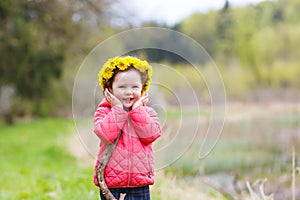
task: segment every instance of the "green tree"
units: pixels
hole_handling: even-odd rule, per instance
[[[38,113],[42,102],[49,93],[52,79],[57,79],[61,77],[63,70],[63,64],[66,53],[67,45],[72,41],[78,28],[77,24],[72,21],[72,10],[65,4],[57,0],[34,1],[2,0],[0,3],[1,16],[0,21],[0,74],[1,74],[0,81],[1,86],[10,85],[15,88],[16,95],[23,99],[31,102],[35,105],[31,108]]]
[[[65,51],[68,44],[74,36],[75,25],[72,21],[72,12],[67,6],[55,0],[43,1],[31,1],[3,0],[0,4],[1,15],[0,24],[1,28],[0,37],[0,49],[1,53],[0,62],[1,84],[10,84],[14,86],[18,95],[25,98],[36,99],[42,98],[46,94],[50,84],[51,79],[60,77],[62,73],[62,66],[65,55]]]
[[[83,43],[78,38],[82,39],[82,33],[87,33],[83,31],[83,24],[90,24],[89,28],[95,24],[98,26],[100,22],[105,21],[99,16],[103,16],[104,0],[88,0],[84,1],[78,0],[67,0],[63,1],[57,0],[30,0],[26,1],[12,0],[0,0],[0,7],[0,89],[8,86],[14,88],[16,97],[23,102],[17,108],[21,108],[25,102],[30,102],[31,112],[42,114],[40,111],[43,106],[42,104],[47,100],[55,98],[51,93],[52,84],[54,80],[58,80],[63,76],[65,60],[70,49],[75,46],[80,49]]]
[[[201,44],[213,58],[216,53],[217,42],[216,37],[216,26],[215,26],[217,18],[217,13],[215,12],[211,12],[206,14],[202,14],[198,13],[193,15],[182,22],[179,26],[179,30],[188,35],[194,39]]]
[[[216,23],[216,29],[217,35],[216,33],[218,44],[219,57],[221,57],[225,62],[229,60],[230,57],[232,57],[232,47],[234,43],[233,30],[234,26],[234,22],[232,14],[232,10],[230,7],[229,1],[227,0],[226,0],[224,5],[222,9],[218,12],[218,19]]]

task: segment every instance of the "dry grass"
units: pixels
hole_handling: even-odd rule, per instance
[[[191,180],[177,179],[176,176],[168,174],[167,176],[164,172],[159,172],[156,176],[156,184],[151,187],[151,194],[153,200],[179,200],[183,199],[188,200],[203,199],[203,200],[207,199],[214,200],[225,200],[226,198],[219,192],[213,188],[207,185],[203,184],[202,185],[199,181]]]

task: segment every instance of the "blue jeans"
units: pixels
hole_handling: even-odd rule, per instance
[[[110,188],[111,193],[113,194],[116,199],[119,199],[120,195],[120,193],[126,193],[125,200],[150,200],[150,193],[149,186],[142,186],[144,187],[126,188]],[[100,193],[101,200],[105,200],[105,199],[101,192]]]

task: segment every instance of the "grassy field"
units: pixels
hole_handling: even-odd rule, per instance
[[[74,132],[73,121],[64,119],[46,119],[29,122],[20,123],[13,126],[0,125],[0,144],[0,168],[1,172],[0,177],[1,182],[0,195],[0,199],[90,199],[99,199],[98,188],[94,186],[92,181],[93,171],[93,166],[82,165],[69,153],[67,149],[69,137]],[[185,185],[184,182],[176,180],[176,176],[165,176],[164,173],[159,173],[155,186],[151,187],[152,199],[156,200],[165,199],[181,199],[187,197],[188,199],[195,196],[213,199],[220,196],[217,192],[212,192],[211,188],[200,192],[198,188]],[[189,194],[185,193],[189,190]]]
[[[1,126],[0,141],[0,172],[1,182],[0,199],[97,199],[98,193],[97,188],[92,185],[92,168],[86,168],[78,167],[76,159],[69,154],[65,148],[70,130],[73,122],[69,120],[59,119],[46,119],[30,122],[17,124],[13,126]]]
[[[235,180],[240,183],[242,194],[249,194],[246,185],[246,180],[252,183],[261,178],[267,178],[265,193],[269,194],[273,193],[276,199],[291,199],[292,169],[292,145],[296,150],[296,166],[299,166],[300,137],[299,132],[299,107],[283,110],[279,109],[271,110],[258,108],[254,109],[250,107],[247,111],[240,108],[230,110],[221,137],[212,153],[206,158],[202,160],[197,159],[201,138],[196,138],[193,144],[181,158],[164,169],[157,172],[155,185],[151,187],[152,200],[185,199],[226,199],[226,192],[232,187],[234,175],[239,177]],[[80,160],[70,153],[68,147],[70,140],[76,131],[72,120],[62,119],[45,119],[19,123],[12,126],[0,125],[0,178],[1,182],[0,193],[0,199],[98,199],[98,188],[94,186],[92,180],[94,166],[90,163],[82,164],[85,160]],[[174,142],[182,142],[187,132],[177,135],[178,139]],[[225,184],[225,186],[215,187],[214,181]],[[300,182],[300,177],[296,173],[295,183]],[[173,114],[172,120],[177,117]],[[226,189],[225,193],[221,188]],[[168,157],[172,157],[171,153]]]
[[[292,181],[293,162],[292,155],[295,154],[295,167],[299,166],[300,138],[300,109],[299,104],[279,103],[274,102],[260,105],[246,104],[229,105],[227,112],[226,120],[220,137],[213,151],[205,159],[199,159],[199,152],[203,139],[203,134],[206,130],[208,126],[205,115],[200,113],[201,116],[199,132],[192,142],[191,145],[180,159],[165,168],[165,172],[178,175],[176,177],[189,177],[201,184],[207,180],[219,192],[229,192],[234,195],[239,196],[235,199],[246,199],[241,198],[245,193],[249,195],[249,190],[247,183],[251,184],[264,180],[265,190],[266,194],[273,194],[275,200],[288,199],[292,199],[292,191],[295,191],[297,199],[300,198],[300,190],[296,188],[291,187],[293,180]],[[190,123],[183,128],[181,133],[177,134],[173,140],[174,146],[179,150],[182,142],[192,137],[188,135],[194,131]],[[176,151],[171,148],[166,158],[175,157]],[[294,182],[299,183],[300,179],[299,172],[294,177]],[[158,141],[164,144],[168,139],[173,137],[167,135],[165,141]],[[178,128],[175,125],[174,132]],[[173,114],[171,119],[176,118]]]

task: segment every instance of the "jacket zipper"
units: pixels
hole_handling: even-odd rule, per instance
[[[129,144],[128,148],[129,158],[128,163],[129,161],[128,167],[129,165],[128,174],[128,187],[130,186],[131,172],[131,168],[132,162],[131,164],[132,154],[132,136],[129,131],[130,131],[130,126],[129,117],[127,120],[128,125],[127,132],[127,133],[129,136]]]

